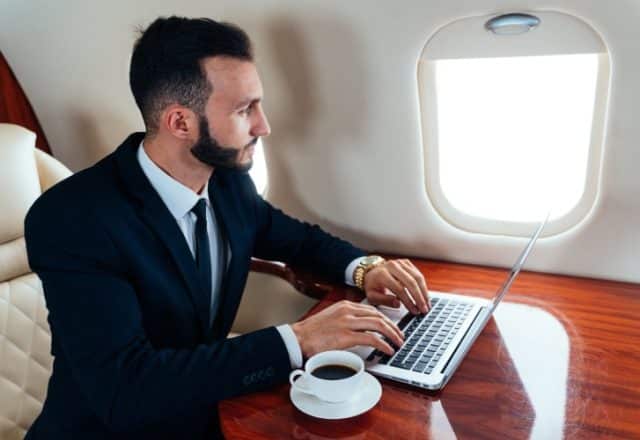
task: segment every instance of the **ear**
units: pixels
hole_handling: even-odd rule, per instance
[[[191,110],[183,106],[176,104],[172,104],[163,111],[162,118],[162,124],[171,135],[182,140],[193,140],[197,139],[198,133],[198,122],[195,113]]]

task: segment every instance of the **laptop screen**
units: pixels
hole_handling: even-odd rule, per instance
[[[498,292],[493,301],[489,314],[493,313],[495,309],[509,289],[511,285],[522,268],[529,254],[547,222],[549,216],[547,216],[540,224],[525,248],[519,256],[511,270],[509,275]]]

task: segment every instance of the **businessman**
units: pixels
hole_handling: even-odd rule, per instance
[[[30,439],[188,439],[221,437],[216,404],[224,399],[264,389],[285,381],[290,371],[316,352],[367,344],[389,354],[402,342],[402,332],[373,307],[342,301],[305,320],[226,339],[238,307],[252,256],[293,263],[362,289],[372,304],[405,305],[415,314],[428,311],[427,283],[417,269],[407,260],[384,261],[322,231],[318,227],[291,218],[259,197],[248,174],[256,141],[271,132],[262,107],[263,92],[247,35],[235,26],[206,19],[158,18],[141,34],[134,47],[130,68],[130,85],[147,131],[130,135],[114,152],[93,166],[61,182],[39,198],[26,216],[25,231],[30,266],[41,278],[49,311],[54,365],[43,410],[26,437]]]

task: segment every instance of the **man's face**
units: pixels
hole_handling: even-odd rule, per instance
[[[214,167],[250,169],[256,143],[259,137],[266,136],[270,133],[270,128],[262,107],[262,86],[255,66],[252,62],[240,60],[229,57],[211,57],[204,61],[203,66],[213,90],[205,107],[204,115],[199,115],[199,137],[191,149],[194,156],[204,163]]]

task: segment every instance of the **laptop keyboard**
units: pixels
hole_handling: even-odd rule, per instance
[[[408,314],[397,324],[403,332],[405,337],[405,341],[401,348],[392,356],[385,355],[377,350],[368,359],[372,359],[374,355],[383,355],[378,364],[386,364],[403,369],[430,374],[437,363],[464,322],[473,306],[469,304],[441,298],[431,298],[432,309],[425,315],[414,315]]]

